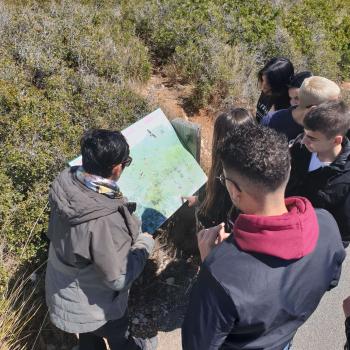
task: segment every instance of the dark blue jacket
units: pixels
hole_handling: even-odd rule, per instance
[[[269,127],[277,131],[286,135],[289,141],[296,138],[299,134],[303,132],[303,126],[297,123],[293,118],[292,111],[295,107],[291,107],[287,109],[283,109],[275,112],[270,115],[266,115],[262,120],[261,124]]]
[[[315,310],[325,292],[338,284],[345,254],[336,223],[331,215],[326,210],[316,210],[319,233],[313,252],[299,259],[286,260],[275,256],[245,251],[238,247],[233,234],[225,241],[214,249],[202,264],[198,279],[192,290],[188,311],[182,329],[183,350],[246,349],[281,350],[290,342],[297,330]]]

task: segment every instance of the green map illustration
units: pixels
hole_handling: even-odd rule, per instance
[[[129,200],[137,203],[136,215],[141,218],[143,231],[152,233],[159,227],[182,205],[181,196],[193,195],[207,180],[206,176],[192,155],[183,147],[172,126],[162,111],[159,109],[122,131],[130,146],[130,154],[133,159],[131,166],[125,169],[118,181],[118,185],[123,193]],[[72,167],[82,162],[80,157],[69,163]]]

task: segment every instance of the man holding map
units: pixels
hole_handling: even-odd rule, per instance
[[[153,250],[154,240],[151,234],[140,232],[140,223],[134,215],[135,203],[128,203],[123,196],[117,182],[125,167],[129,166],[132,160],[129,154],[129,145],[121,132],[98,129],[87,131],[81,139],[82,166],[69,168],[60,173],[53,183],[50,192],[51,213],[48,231],[50,245],[46,276],[46,298],[51,320],[57,327],[66,332],[79,334],[79,348],[83,350],[106,349],[105,338],[111,350],[120,349],[130,350],[139,349],[156,349],[157,338],[143,339],[131,337],[128,332],[128,316],[127,312],[128,294],[131,284],[143,270],[146,260]]]

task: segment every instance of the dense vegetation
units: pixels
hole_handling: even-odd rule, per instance
[[[236,0],[206,0],[202,1],[188,0],[177,1],[173,0],[159,1],[155,0],[127,1],[122,7],[123,19],[129,22],[137,36],[141,38],[149,48],[154,62],[163,66],[168,73],[195,85],[192,101],[196,107],[230,96],[242,97],[251,102],[256,92],[256,71],[270,56],[281,55],[289,57],[299,69],[310,69],[316,74],[321,74],[333,79],[343,79],[349,76],[350,70],[350,0],[337,0],[333,1],[321,0],[288,1],[282,0],[269,1],[253,0],[246,1]]]
[[[65,163],[79,152],[79,139],[83,130],[90,127],[123,128],[141,117],[152,108],[147,101],[136,93],[132,86],[148,81],[154,68],[161,71],[174,80],[192,84],[194,88],[189,102],[193,108],[219,104],[227,99],[253,105],[257,96],[256,71],[270,56],[281,55],[289,57],[299,69],[307,69],[338,81],[349,79],[350,72],[350,0],[268,0],[197,0],[53,1],[0,1],[0,258],[0,292],[4,290],[9,275],[21,263],[42,261],[46,254],[44,234],[48,219],[47,196],[49,184]]]

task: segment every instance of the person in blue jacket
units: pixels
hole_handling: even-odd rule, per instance
[[[338,284],[345,254],[337,225],[332,215],[322,209],[314,209],[309,201],[302,197],[284,198],[284,192],[289,177],[290,165],[290,157],[287,139],[274,130],[258,125],[242,126],[231,133],[219,147],[218,151],[223,163],[223,171],[220,177],[222,183],[227,189],[233,203],[242,212],[235,221],[231,233],[225,233],[223,224],[198,232],[198,245],[202,261],[199,276],[192,290],[188,309],[182,328],[182,344],[184,350],[242,349],[277,350],[289,349],[291,341],[297,330],[315,310],[325,292]]]

